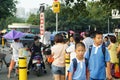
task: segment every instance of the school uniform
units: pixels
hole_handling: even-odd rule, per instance
[[[105,50],[105,55],[103,54],[102,49],[102,45],[101,45],[97,47],[93,44],[90,56],[89,53],[89,49],[86,53],[85,58],[89,60],[88,63],[88,68],[90,72],[90,80],[105,80],[106,76],[106,64],[104,64],[110,61],[110,57],[107,47]]]
[[[72,80],[86,80],[86,69],[85,60],[79,61],[76,57],[77,63],[77,67],[75,71],[74,72],[73,64],[73,60],[70,64],[70,66],[68,70],[68,71],[73,73]]]

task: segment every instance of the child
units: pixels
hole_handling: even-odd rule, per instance
[[[106,79],[106,75],[107,73],[108,80],[111,80],[112,78],[110,71],[110,56],[108,50],[107,50],[105,46],[104,48],[105,52],[103,55],[103,34],[100,32],[95,31],[93,37],[94,42],[92,46],[91,47],[91,54],[89,50],[86,52],[85,57],[88,61],[88,68],[90,75],[90,80],[105,80]]]
[[[75,62],[72,61],[70,64],[70,66],[68,70],[68,80],[86,80],[86,68],[84,56],[85,50],[85,45],[81,42],[77,43],[76,42],[75,48],[76,58],[72,59],[75,60],[76,60],[76,67],[77,65],[76,69],[74,69],[75,63],[74,65]]]

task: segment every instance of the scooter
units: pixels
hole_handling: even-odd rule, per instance
[[[42,67],[42,63],[43,61],[39,53],[40,52],[34,54],[36,55],[34,56],[32,61],[33,69],[32,67],[33,70],[36,74],[38,76],[42,75],[43,71]]]

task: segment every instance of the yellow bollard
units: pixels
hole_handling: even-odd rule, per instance
[[[5,41],[4,43],[4,38],[2,36],[2,46],[4,49]]]
[[[19,57],[19,80],[27,80],[27,62],[25,57]]]
[[[71,54],[67,53],[65,55],[65,62],[66,70],[65,68],[66,72],[66,77],[67,75],[67,71],[69,67],[70,63],[70,55]]]

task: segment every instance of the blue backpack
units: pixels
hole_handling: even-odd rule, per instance
[[[76,70],[77,68],[77,59],[75,58],[72,59],[73,63],[73,75]],[[66,78],[66,80],[68,80],[69,70]],[[85,60],[85,64],[88,64],[87,63],[86,58]],[[86,66],[87,66],[88,65],[86,65]]]
[[[88,67],[89,60],[91,55],[92,47],[94,45],[90,45],[89,48],[89,58],[87,59],[85,58],[86,63],[86,67]],[[105,59],[106,47],[104,43],[102,45],[102,51],[104,58],[105,66],[107,66],[106,63]]]

